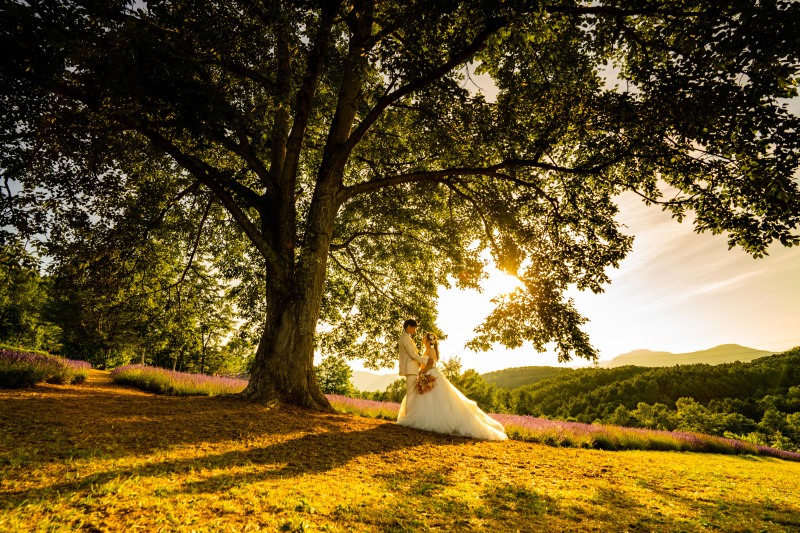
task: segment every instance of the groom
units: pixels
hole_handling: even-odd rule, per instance
[[[399,354],[399,374],[406,376],[407,392],[407,398],[410,398],[410,393],[414,388],[416,383],[419,367],[425,364],[425,359],[420,356],[416,345],[412,337],[417,329],[417,322],[413,319],[407,319],[403,325],[403,333],[401,333],[398,344]]]

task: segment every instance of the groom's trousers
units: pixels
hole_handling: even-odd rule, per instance
[[[406,396],[408,397],[410,396],[410,392],[414,389],[417,379],[417,374],[409,374],[405,375],[406,378],[407,392]]]

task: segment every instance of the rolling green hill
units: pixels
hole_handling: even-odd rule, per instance
[[[566,372],[574,371],[572,368],[564,368],[548,366],[528,366],[524,367],[509,368],[482,374],[483,379],[489,384],[493,384],[504,389],[514,389],[523,386],[533,384],[546,379],[552,378]]]
[[[755,349],[735,344],[725,344],[708,349],[684,353],[675,353],[664,351],[653,351],[645,349],[636,350],[617,356],[610,360],[600,361],[598,366],[605,369],[626,366],[633,366],[649,368],[699,364],[714,365],[737,362],[747,363],[774,353]],[[528,385],[532,385],[544,380],[569,373],[575,369],[567,367],[539,366],[525,366],[505,369],[482,374],[483,379],[488,383],[503,389],[511,390]]]

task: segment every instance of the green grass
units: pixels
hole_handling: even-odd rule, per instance
[[[412,430],[381,420],[348,415],[315,413],[284,406],[267,407],[231,398],[153,395],[113,383],[108,373],[92,370],[86,384],[0,391],[0,531],[334,531],[632,531],[793,531],[800,528],[800,464],[766,457],[646,451],[617,452],[553,447],[517,441],[481,442]]]

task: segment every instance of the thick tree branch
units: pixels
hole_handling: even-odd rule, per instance
[[[277,275],[283,275],[283,269],[276,253],[270,246],[264,236],[237,203],[232,195],[223,186],[221,182],[225,181],[229,182],[235,180],[226,180],[216,170],[184,153],[160,134],[145,127],[132,125],[131,127],[144,135],[156,146],[172,157],[181,166],[189,172],[210,189],[220,202],[234,218],[251,241],[262,254],[273,273]]]
[[[217,142],[232,153],[242,158],[253,172],[257,175],[267,191],[268,195],[274,194],[276,188],[275,183],[270,172],[256,154],[253,150],[242,125],[240,124],[235,126],[235,130],[239,141],[238,143],[225,135],[216,131],[211,128],[203,128],[203,130],[209,138]],[[261,208],[261,197],[251,189],[239,187],[235,184],[232,184],[232,188],[237,188],[239,193],[247,200],[247,203],[257,208]]]
[[[343,249],[348,247],[351,242],[357,238],[363,236],[378,236],[399,235],[403,234],[399,232],[382,232],[360,231],[362,232],[357,232],[350,236],[347,240],[340,244],[336,244],[332,243],[329,247],[329,250],[334,251]]]
[[[306,71],[295,102],[293,124],[284,145],[283,161],[279,169],[279,188],[277,201],[278,221],[277,227],[278,239],[282,247],[291,248],[295,247],[296,229],[296,189],[298,168],[304,139],[312,109],[312,103],[316,93],[325,58],[330,46],[332,24],[342,0],[323,2],[321,19],[307,61]]]
[[[294,194],[294,187],[302,145],[312,108],[312,101],[316,92],[322,67],[330,41],[332,24],[342,0],[323,2],[323,11],[322,16],[307,63],[307,67],[295,106],[293,125],[286,144],[286,158],[280,181]]]
[[[506,19],[496,18],[488,21],[484,29],[476,35],[472,42],[461,51],[453,55],[450,59],[427,74],[383,96],[368,113],[350,135],[345,146],[345,153],[349,153],[365,135],[386,109],[395,102],[412,93],[433,83],[456,67],[469,59],[477,52],[482,49],[489,38],[507,23]]]
[[[276,26],[277,36],[276,54],[277,58],[276,85],[276,104],[274,113],[271,143],[272,152],[270,170],[273,176],[281,176],[283,171],[289,127],[289,101],[291,89],[291,55],[287,25],[286,21],[278,21]]]
[[[544,6],[544,10],[549,13],[570,14],[580,15],[584,14],[591,15],[606,15],[614,17],[643,16],[652,16],[673,17],[688,18],[701,16],[703,12],[655,7],[636,9],[627,9],[610,6],[584,6],[564,5],[559,4],[555,5]],[[665,1],[665,5],[670,4]]]
[[[220,61],[210,60],[206,64],[215,65],[237,75],[257,83],[270,94],[274,94],[276,84],[273,80],[253,69],[236,62],[229,58]]]
[[[498,171],[515,168],[536,168],[542,170],[582,175],[598,175],[606,168],[618,162],[622,156],[592,167],[582,168],[576,168],[564,167],[535,160],[519,159],[510,159],[489,167],[462,167],[430,171],[415,172],[382,178],[353,185],[342,189],[338,199],[343,202],[357,195],[386,187],[407,183],[430,181],[442,181],[452,176],[485,175],[494,176],[519,185],[539,189],[536,184],[510,176]],[[540,194],[547,197],[539,188]]]
[[[233,197],[222,185],[228,186],[247,204],[258,209],[261,204],[261,197],[251,189],[235,180],[228,179],[219,172],[187,155],[162,135],[147,125],[136,119],[117,115],[114,119],[124,127],[140,133],[150,140],[153,144],[169,155],[181,166],[193,175],[216,195],[220,202],[240,224],[245,233],[264,256],[270,267],[278,269],[277,257],[263,236],[245,213],[236,203]],[[55,93],[81,103],[91,108],[97,108],[97,102],[82,92],[78,87],[70,85],[63,80],[41,79],[22,69],[17,69],[20,77]]]
[[[348,140],[355,117],[357,108],[357,103],[362,91],[365,65],[367,60],[366,46],[371,36],[374,11],[374,0],[361,0],[355,3],[348,17],[348,25],[351,31],[347,56],[341,83],[338,91],[336,108],[330,126],[323,155],[323,166],[328,167],[328,175],[338,174],[337,170],[343,169],[350,152],[348,146]]]

